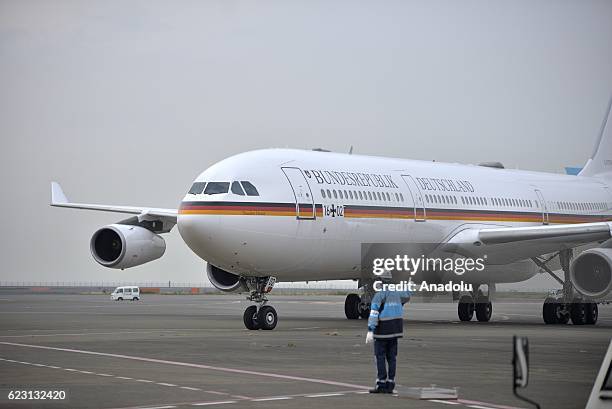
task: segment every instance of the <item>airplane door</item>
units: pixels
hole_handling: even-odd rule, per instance
[[[315,219],[315,208],[313,196],[307,181],[302,172],[299,168],[291,167],[283,167],[281,168],[288,180],[293,191],[296,203],[296,214],[298,219]]]
[[[411,195],[413,200],[414,206],[414,217],[415,221],[426,221],[426,214],[424,200],[421,192],[411,175],[400,175],[406,184]]]
[[[545,226],[549,224],[549,215],[546,201],[545,200],[542,193],[539,189],[535,189],[536,194],[540,203],[541,208],[542,212],[542,222]]]

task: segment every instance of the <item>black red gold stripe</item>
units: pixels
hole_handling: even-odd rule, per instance
[[[295,203],[275,203],[253,202],[210,202],[205,201],[201,202],[183,202],[179,209],[179,214],[200,214],[223,215],[252,215],[275,216],[297,216],[297,209]],[[300,204],[299,209],[299,213],[300,217],[311,217],[313,208],[311,204]],[[319,204],[315,206],[316,217],[322,217],[322,206]]]
[[[241,215],[284,216],[298,217],[296,203],[248,202],[214,202],[202,201],[200,202],[183,202],[179,210],[179,214]],[[542,212],[538,211],[527,212],[523,211],[454,209],[426,208],[424,214],[422,209],[417,209],[416,217],[431,220],[451,220],[509,222],[524,222],[541,223],[543,218]],[[375,218],[398,219],[415,219],[415,211],[413,207],[370,206],[353,205],[344,205],[344,218]],[[608,221],[612,221],[612,216],[604,215],[592,215],[549,213],[548,218],[549,223],[560,224],[567,224]],[[299,217],[312,217],[312,204],[299,204]],[[315,217],[323,217],[323,208],[322,204],[315,204]]]

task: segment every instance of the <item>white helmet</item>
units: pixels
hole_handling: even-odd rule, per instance
[[[393,276],[391,271],[385,269],[381,274],[377,275],[376,274],[376,278],[386,281],[392,280]]]

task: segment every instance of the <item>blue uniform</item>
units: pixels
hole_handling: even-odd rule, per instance
[[[403,336],[403,304],[409,300],[410,296],[410,291],[381,291],[376,293],[372,300],[370,316],[368,320],[368,330],[374,332],[374,348],[377,366],[377,387],[384,390],[393,391],[395,384],[397,345],[397,339]]]
[[[372,299],[370,315],[368,321],[368,330],[374,332],[374,339],[385,339],[398,338],[403,336],[403,304],[409,300],[410,296],[410,291],[378,291]],[[381,312],[381,305],[383,307]]]

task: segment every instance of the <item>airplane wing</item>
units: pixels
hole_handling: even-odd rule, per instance
[[[177,221],[177,217],[178,213],[177,209],[170,209],[147,207],[108,205],[77,203],[70,203],[58,182],[51,182],[51,200],[50,205],[56,207],[61,207],[110,212],[138,215],[135,217],[131,217],[119,223],[122,224],[139,224],[143,222],[147,222],[162,221],[163,227],[159,232],[163,233],[170,231]]]
[[[591,243],[603,242],[612,238],[612,222],[597,222],[593,223],[532,226],[527,227],[469,228],[459,231],[441,246],[441,250],[458,254],[468,257],[480,257],[487,256],[487,262],[493,264],[504,264],[534,257],[560,250],[572,248]]]

